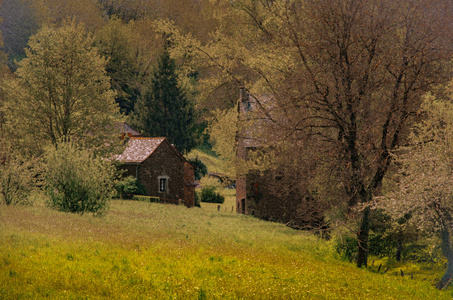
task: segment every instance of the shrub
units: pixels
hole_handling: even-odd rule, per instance
[[[197,156],[196,158],[188,160],[190,164],[194,167],[195,179],[195,180],[199,180],[206,175],[207,175],[208,172],[207,167]]]
[[[134,195],[146,195],[146,191],[144,186],[133,176],[127,176],[115,182],[115,187],[117,191],[118,195],[119,198],[124,199],[129,199],[133,198]]]
[[[195,191],[195,199],[194,206],[197,207],[201,207],[201,199],[200,199],[201,197],[199,192],[197,191]]]
[[[18,157],[12,158],[9,157],[0,162],[0,202],[7,205],[24,204],[29,204],[27,198],[34,186],[35,176],[31,162],[22,159]]]
[[[87,150],[80,149],[71,143],[63,143],[58,145],[58,149],[53,148],[45,152],[44,159],[45,164],[44,171],[44,182],[46,193],[50,199],[48,205],[54,208],[63,211],[82,214],[86,212],[91,212],[94,214],[102,214],[107,208],[108,202],[114,194],[114,177],[115,169],[111,163],[100,158],[96,158]]]
[[[217,189],[213,186],[208,186],[204,188],[203,189],[201,193],[201,202],[216,203],[224,203],[225,198],[221,195],[215,191]]]
[[[357,253],[358,247],[358,243],[356,238],[347,236],[342,239],[343,240],[338,240],[335,247],[336,251],[338,252],[343,259],[351,261],[354,259]]]

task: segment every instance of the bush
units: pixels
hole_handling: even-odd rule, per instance
[[[35,176],[31,162],[29,162],[17,157],[15,158],[9,157],[0,162],[0,202],[7,205],[24,204],[29,204],[27,198],[34,186]]]
[[[50,199],[48,205],[58,210],[63,211],[82,214],[86,212],[91,212],[96,215],[101,214],[106,211],[108,202],[114,194],[114,177],[115,169],[113,165],[109,162],[100,158],[96,158],[87,150],[82,150],[71,143],[63,143],[58,145],[58,149],[53,148],[45,152],[44,159],[45,164],[44,171],[44,184],[46,192]]]
[[[216,203],[218,203],[223,204],[225,199],[224,196],[221,195],[214,190],[217,189],[213,186],[208,186],[204,188],[203,189],[201,193],[201,202]]]
[[[194,206],[197,207],[201,207],[201,200],[200,193],[197,191],[195,191],[195,201]]]
[[[207,166],[197,157],[196,158],[188,160],[190,164],[194,167],[195,179],[195,180],[199,180],[203,177],[208,174]]]
[[[146,195],[146,190],[144,186],[133,176],[127,176],[115,182],[115,187],[117,191],[118,195],[119,198],[124,199],[130,199],[134,197],[134,195]]]
[[[343,240],[338,240],[335,246],[336,251],[338,252],[343,259],[351,261],[354,259],[357,253],[358,249],[358,242],[356,238],[347,236],[342,239]]]

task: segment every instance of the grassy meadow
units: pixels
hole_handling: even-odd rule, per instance
[[[353,264],[337,260],[332,242],[325,242],[308,233],[292,230],[280,224],[261,221],[250,217],[231,213],[230,209],[217,211],[217,205],[202,204],[202,208],[188,208],[181,206],[118,200],[112,200],[108,213],[102,217],[64,213],[48,209],[41,200],[36,200],[34,206],[0,206],[0,299],[250,299],[451,299],[451,291],[439,291],[434,288],[431,280],[397,276],[390,272],[385,275],[355,268]],[[232,201],[231,194],[226,202]]]

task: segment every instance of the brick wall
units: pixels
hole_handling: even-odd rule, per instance
[[[195,204],[195,188],[194,181],[195,183],[194,167],[188,162],[184,162],[184,197],[185,205],[189,207],[193,207]]]
[[[186,161],[183,161],[168,142],[164,140],[157,148],[142,164],[124,164],[121,168],[125,170],[125,176],[136,176],[138,173],[138,179],[146,189],[147,195],[151,196],[160,197],[163,201],[167,200],[172,203],[178,203],[179,199],[184,200],[185,204],[189,206],[194,206],[194,188],[186,185],[194,182],[194,178],[193,167],[187,163],[190,166],[185,166]],[[159,177],[167,178],[167,192],[159,192]]]
[[[157,196],[163,199],[176,200],[184,198],[184,168],[183,163],[169,143],[163,142],[158,147],[140,166],[139,177],[140,182],[144,185],[149,196]],[[168,177],[167,188],[167,192],[159,192],[159,177]]]

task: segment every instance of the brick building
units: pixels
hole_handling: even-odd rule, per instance
[[[257,114],[257,108],[256,99],[250,96],[244,88],[240,88],[240,98],[238,102],[238,109],[239,123],[242,124],[241,129],[237,135],[237,157],[240,164],[247,161],[250,152],[256,150],[257,148],[261,148],[261,144],[257,137],[261,134],[257,131],[261,130],[259,124],[251,119]],[[236,209],[238,213],[247,214],[255,214],[259,209],[257,205],[263,197],[268,199],[269,197],[266,192],[266,188],[263,184],[264,178],[258,173],[249,171],[245,174],[238,174],[238,178],[236,180]]]
[[[263,95],[258,98],[248,94],[243,87],[240,91],[240,97],[238,104],[239,130],[237,136],[237,146],[238,170],[241,170],[236,181],[236,208],[238,213],[253,215],[261,219],[277,221],[299,228],[319,228],[325,225],[323,216],[324,208],[321,203],[313,198],[308,189],[308,175],[305,166],[290,164],[290,158],[284,153],[276,152],[279,157],[278,166],[264,170],[250,169],[239,165],[246,165],[253,153],[261,155],[266,151],[276,150],[272,142],[284,140],[279,135],[281,131],[273,127],[275,122],[269,120],[282,118],[277,113],[278,109],[274,106],[272,96]],[[283,125],[285,120],[280,120]]]
[[[166,138],[153,138],[137,137],[131,136],[123,153],[115,157],[116,160],[122,162],[121,168],[126,170],[124,176],[135,176],[143,185],[146,189],[147,195],[161,198],[161,202],[177,203],[181,201],[188,207],[194,206],[195,199],[194,168],[175,147],[170,144]]]

